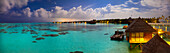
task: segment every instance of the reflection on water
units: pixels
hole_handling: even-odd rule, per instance
[[[129,49],[128,48],[129,44],[126,40],[122,41],[110,41],[110,36],[114,34],[114,31],[121,28],[125,25],[128,25],[126,24],[94,24],[78,23],[64,23],[66,24],[60,23],[1,23],[0,26],[0,53],[67,53],[77,51],[81,51],[85,53],[129,53]]]

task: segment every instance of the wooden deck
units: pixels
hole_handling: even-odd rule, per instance
[[[147,23],[150,25],[160,25],[164,26],[165,25],[170,26],[170,23]]]
[[[170,35],[170,32],[164,32],[169,35]]]

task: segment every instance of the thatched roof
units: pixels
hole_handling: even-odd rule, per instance
[[[128,26],[128,29],[127,27],[126,32],[156,32],[156,30],[154,30],[152,26],[151,26],[140,18],[139,18],[135,20]]]
[[[145,53],[169,53],[170,51],[170,47],[162,38],[161,39],[159,35],[155,35],[152,39],[145,44],[143,45],[142,52]]]

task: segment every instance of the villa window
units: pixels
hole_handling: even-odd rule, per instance
[[[144,33],[142,32],[140,32],[140,38],[143,38],[144,37]]]
[[[144,33],[142,32],[138,32],[136,33],[132,33],[131,36],[131,41],[140,42],[144,41],[144,37],[143,39],[144,35]]]

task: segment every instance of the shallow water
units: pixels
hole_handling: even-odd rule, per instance
[[[66,24],[48,23],[1,23],[0,26],[0,53],[67,53],[77,51],[81,51],[85,53],[129,53],[129,44],[126,40],[122,41],[112,41],[110,40],[110,36],[114,34],[114,31],[121,28],[125,25],[128,25],[126,24],[87,24],[83,24],[85,23],[80,24],[76,24],[68,23],[70,24],[64,23]],[[52,36],[45,37],[41,35],[47,35],[50,34],[58,34],[60,36],[50,37]],[[60,35],[57,33],[62,33],[60,32],[69,32],[64,35]],[[41,37],[45,39],[37,40],[35,39],[38,38]],[[107,33],[109,34],[107,35],[103,35]],[[34,42],[32,41],[36,41],[36,43]],[[124,31],[123,29],[122,31]],[[36,37],[33,37],[34,36]]]

